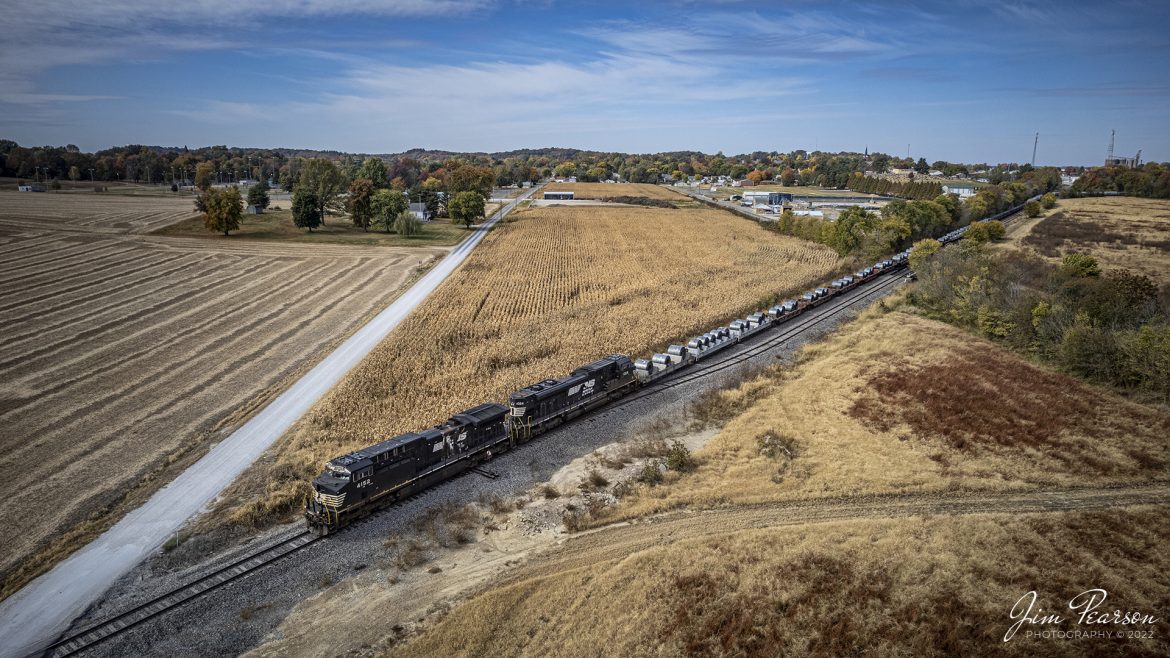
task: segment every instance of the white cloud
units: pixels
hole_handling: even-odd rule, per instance
[[[40,104],[69,101],[101,100],[107,97],[55,93],[39,90],[36,81],[42,72],[58,67],[102,63],[143,54],[223,48],[235,44],[219,35],[239,26],[243,19],[358,15],[391,16],[437,16],[475,12],[492,6],[493,0],[265,0],[254,2],[235,0],[187,0],[173,5],[144,0],[105,1],[97,0],[45,0],[32,7],[14,0],[0,0],[0,11],[5,25],[0,33],[0,103]]]

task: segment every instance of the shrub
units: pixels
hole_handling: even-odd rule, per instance
[[[1096,259],[1086,254],[1076,253],[1071,253],[1064,256],[1062,260],[1061,273],[1072,278],[1083,278],[1098,277],[1100,274],[1100,267]]]
[[[1055,207],[1057,202],[1056,197],[1050,192],[1044,194],[1041,198],[1040,203],[1044,209],[1051,209]]]
[[[928,238],[914,243],[908,258],[909,265],[915,273],[920,273],[927,261],[942,248],[942,244],[937,240]]]
[[[53,190],[58,190],[62,189],[62,185],[58,179],[53,179],[49,187]]]
[[[965,237],[969,240],[976,243],[984,243],[1002,239],[1006,233],[1003,224],[998,221],[986,221],[972,224],[968,230]]]
[[[556,487],[549,484],[547,484],[541,487],[540,491],[544,498],[549,499],[555,499],[561,497],[561,492]]]
[[[652,487],[663,482],[664,478],[661,462],[655,460],[646,464],[635,479],[639,482],[646,484]]]
[[[1042,205],[1037,201],[1032,200],[1025,202],[1024,211],[1027,217],[1032,218],[1038,217],[1042,211]]]
[[[680,472],[689,472],[697,469],[697,463],[686,446],[680,441],[674,440],[666,456],[666,464],[668,469]]]
[[[776,459],[782,457],[789,459],[795,458],[798,454],[798,450],[796,441],[790,437],[779,434],[770,428],[769,430],[757,437],[757,447],[761,455],[772,459]]]

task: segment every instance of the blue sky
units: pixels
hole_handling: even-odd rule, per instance
[[[87,151],[120,144],[276,146],[382,153],[417,147],[462,151],[554,146],[633,152],[695,149],[711,153],[803,149],[873,151],[965,162],[1029,161],[1035,132],[1041,132],[1037,164],[1096,164],[1103,158],[1111,129],[1117,129],[1117,152],[1130,155],[1140,147],[1146,160],[1170,161],[1170,2],[818,2],[535,2],[495,0],[187,0],[181,3],[43,0],[35,3],[0,0],[0,135],[25,145],[75,143]]]

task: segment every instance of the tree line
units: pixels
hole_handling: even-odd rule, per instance
[[[1081,175],[1070,187],[1070,196],[1094,196],[1109,193],[1114,193],[1131,196],[1155,198],[1170,198],[1170,164],[1148,163],[1139,168],[1103,167],[1090,169]]]
[[[965,240],[923,258],[912,258],[911,264],[919,278],[910,300],[933,317],[971,330],[1023,353],[1040,358],[1082,378],[1119,387],[1143,391],[1163,401],[1170,400],[1170,324],[1165,297],[1150,278],[1125,270],[1103,271],[1093,257],[1075,253],[1066,255],[1059,266],[1020,251],[993,251]]]
[[[450,170],[464,164],[489,169],[495,186],[505,186],[554,177],[574,176],[581,181],[617,180],[648,183],[707,176],[715,176],[845,189],[854,173],[883,173],[895,168],[937,169],[949,175],[989,169],[994,183],[1019,166],[958,165],[937,160],[928,168],[923,157],[916,160],[881,153],[831,152],[796,150],[785,152],[763,151],[734,155],[688,151],[637,154],[558,148],[542,148],[490,153],[461,153],[416,149],[397,154],[373,155],[385,163],[388,188],[403,191],[414,190],[431,178],[443,179]],[[128,145],[85,154],[76,145],[23,147],[11,140],[0,140],[0,175],[24,178],[61,179],[193,185],[199,164],[216,183],[265,178],[291,191],[309,160],[329,159],[339,168],[346,185],[361,176],[360,170],[369,156],[326,151],[241,148],[217,146],[199,148]]]
[[[934,199],[943,194],[942,184],[934,181],[898,181],[889,179],[867,176],[860,172],[856,172],[851,175],[847,184],[848,189],[855,192],[899,197],[907,199],[924,200]]]
[[[1031,197],[1058,189],[1060,182],[1060,171],[1044,168],[1025,173],[1019,180],[999,185],[985,185],[975,195],[960,203],[956,195],[939,195],[930,200],[911,199],[890,202],[878,212],[871,212],[855,206],[844,210],[834,222],[811,216],[798,216],[790,210],[785,210],[776,222],[765,224],[771,230],[831,246],[842,256],[855,255],[868,260],[877,259],[909,247],[917,241],[939,237],[952,230],[1022,204]]]

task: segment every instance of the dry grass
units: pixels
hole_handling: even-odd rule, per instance
[[[1096,586],[1109,591],[1108,609],[1137,610],[1162,618],[1168,601],[1170,553],[1157,549],[1170,539],[1170,509],[1155,507],[1092,512],[894,520],[857,520],[676,538],[634,553],[590,563],[572,563],[559,570],[518,571],[507,584],[475,596],[407,646],[393,650],[395,656],[583,656],[606,655],[670,656],[883,655],[987,655],[1005,652],[1046,655],[1112,649],[1163,656],[1170,647],[1163,632],[1151,640],[1096,640],[1077,643],[1019,636],[1003,645],[1012,606],[1026,591],[1036,589],[1045,609],[1062,608],[1073,596]]]
[[[704,507],[833,496],[963,488],[1002,489],[1047,485],[1074,486],[1088,477],[1111,482],[1138,482],[1170,474],[1170,414],[1127,401],[1105,391],[1039,367],[947,325],[899,312],[871,316],[840,331],[835,337],[808,350],[794,372],[771,371],[734,389],[715,394],[730,409],[742,410],[696,457],[700,468],[675,483],[638,492],[593,521],[595,525],[686,506]],[[779,460],[761,446],[760,438],[769,432],[800,448],[796,456]]]
[[[639,355],[678,339],[704,331],[748,309],[760,308],[762,299],[783,291],[794,291],[822,281],[839,263],[830,249],[765,231],[757,225],[715,210],[668,210],[606,206],[526,210],[486,237],[467,262],[306,416],[275,451],[275,458],[253,468],[225,499],[247,502],[232,509],[229,517],[238,523],[259,523],[293,511],[301,502],[305,486],[327,459],[385,437],[438,422],[453,413],[486,400],[504,400],[513,391],[546,377],[562,375],[580,364],[614,352]],[[735,264],[735,276],[728,275],[728,264]],[[665,235],[677,236],[666,246]]]
[[[686,199],[683,195],[668,188],[652,184],[636,183],[613,184],[599,183],[557,183],[553,182],[546,185],[538,194],[542,196],[544,192],[568,191],[574,192],[575,199],[603,199],[622,196],[633,197],[645,197],[670,201],[682,201]]]
[[[384,307],[415,268],[437,252],[327,248],[307,252],[295,246],[216,245],[206,241],[116,235],[88,230],[91,221],[106,230],[123,223],[149,227],[151,218],[116,218],[106,196],[3,194],[55,203],[51,212],[33,217],[31,205],[0,210],[0,320],[7,350],[0,357],[0,419],[5,429],[0,443],[1,495],[0,523],[10,531],[0,563],[4,596],[87,541],[168,481],[222,436],[221,431],[249,415],[370,315]],[[39,231],[23,227],[27,221],[42,225],[68,220],[72,209],[91,204],[106,217],[78,215],[71,232]],[[162,204],[158,217],[166,216],[169,200],[115,198],[116,203]],[[20,230],[12,230],[5,218],[19,217]]]
[[[1170,201],[1129,197],[1102,197],[1061,200],[1056,210],[1032,226],[1030,231],[1018,239],[1020,243],[1055,261],[1071,251],[1094,255],[1105,269],[1127,268],[1148,276],[1162,285],[1170,284]]]

